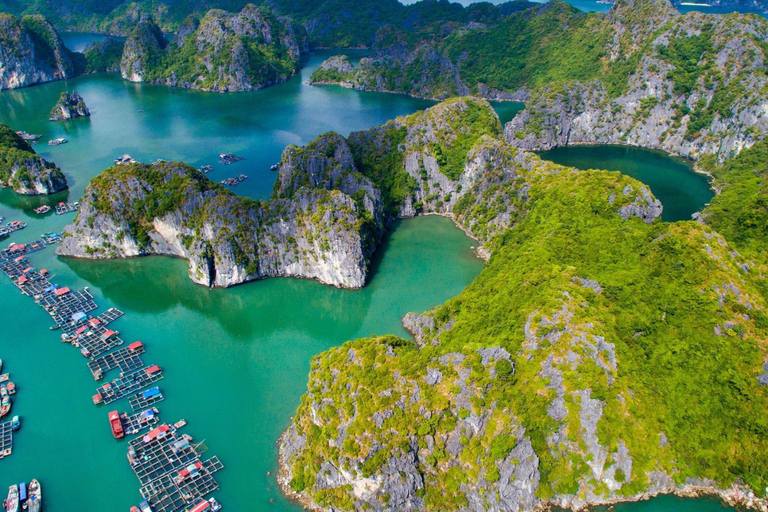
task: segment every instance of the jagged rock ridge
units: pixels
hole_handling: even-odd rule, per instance
[[[168,42],[159,27],[150,19],[142,20],[126,41],[120,65],[121,75],[129,81],[160,83],[172,86],[220,92],[257,90],[286,80],[298,71],[300,55],[308,50],[306,35],[300,27],[295,28],[289,19],[275,16],[270,10],[258,8],[250,4],[237,14],[215,9],[209,11],[200,19],[191,17],[182,24],[173,40]]]
[[[265,277],[288,276],[311,278],[339,287],[358,288],[365,284],[369,257],[377,240],[372,244],[364,237],[365,217],[370,215],[353,198],[337,189],[301,187],[269,202],[260,202],[238,197],[192,168],[180,163],[158,163],[153,165],[135,164],[108,169],[89,184],[74,224],[65,229],[65,239],[58,251],[59,255],[97,259],[131,257],[153,254],[177,256],[189,260],[189,276],[194,282],[205,285],[226,287]],[[354,197],[375,211],[377,198],[363,191]],[[358,191],[354,183],[347,183],[347,191]]]
[[[190,260],[190,277],[198,284],[228,286],[263,277],[285,275],[314,278],[328,284],[350,288],[363,287],[368,276],[368,262],[391,219],[425,213],[436,213],[453,217],[466,230],[485,244],[522,214],[527,197],[526,185],[508,170],[511,161],[527,169],[541,164],[500,141],[502,125],[488,102],[466,98],[452,101],[374,129],[353,134],[347,139],[331,132],[303,148],[291,146],[284,151],[272,201],[256,202],[238,198],[183,164],[117,167],[109,169],[91,182],[81,203],[81,209],[60,250],[60,254],[85,258],[114,258],[166,253]],[[660,205],[643,186],[617,194],[614,209],[652,222],[660,212]],[[491,213],[482,206],[490,200],[496,205]],[[175,198],[169,204],[162,194]],[[378,162],[387,162],[389,166],[381,169]]]
[[[724,238],[700,223],[656,223],[661,207],[643,185],[620,174],[601,171],[580,172],[546,162],[492,136],[494,130],[462,140],[451,124],[469,127],[473,100],[458,100],[349,138],[353,154],[362,147],[360,167],[367,176],[399,168],[382,157],[397,149],[401,163],[430,186],[387,188],[383,198],[403,207],[413,195],[428,193],[419,210],[452,215],[459,224],[482,240],[493,255],[480,276],[461,295],[422,315],[409,315],[403,320],[416,342],[386,335],[351,341],[314,359],[308,389],[290,427],[280,439],[281,483],[286,494],[317,511],[531,511],[547,506],[572,508],[634,500],[661,493],[717,493],[729,500],[764,510],[760,464],[768,441],[761,434],[764,422],[753,414],[755,404],[768,405],[768,394],[762,384],[766,302],[761,293],[762,280]],[[452,164],[457,146],[465,152],[457,174]],[[721,378],[730,374],[744,387],[734,388]],[[718,397],[703,401],[690,399],[692,393]]]
[[[11,89],[75,77],[82,65],[79,58],[65,47],[53,26],[42,16],[26,16],[20,19],[10,14],[0,14],[0,90]]]

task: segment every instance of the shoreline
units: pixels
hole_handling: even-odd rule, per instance
[[[578,512],[590,509],[594,507],[612,506],[627,503],[635,503],[663,496],[675,496],[681,498],[693,499],[707,497],[715,498],[723,505],[762,512],[768,512],[768,498],[757,498],[749,488],[734,486],[727,489],[721,489],[716,487],[699,485],[681,485],[683,486],[667,487],[655,492],[646,492],[632,496],[602,499],[580,503],[567,503],[553,499],[538,502],[533,508],[522,512],[550,512],[558,509]],[[276,477],[279,488],[285,497],[301,506],[306,510],[317,512],[329,512],[329,510],[321,507],[308,495],[304,493],[298,493],[290,487],[290,470],[286,462],[283,450],[284,439],[288,434],[293,422],[291,417],[291,424],[280,436],[277,441],[278,449],[278,471]]]

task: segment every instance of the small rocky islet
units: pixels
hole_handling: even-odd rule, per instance
[[[64,91],[61,95],[58,101],[51,111],[49,118],[52,121],[64,121],[74,119],[81,117],[90,117],[90,112],[83,99],[77,91],[69,92]]]

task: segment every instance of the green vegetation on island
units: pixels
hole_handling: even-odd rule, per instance
[[[502,169],[514,176],[514,187],[494,196],[483,192],[473,209],[491,209],[505,195],[521,198],[509,229],[499,230],[486,245],[494,251],[483,273],[459,296],[421,316],[406,316],[405,325],[415,334],[416,342],[390,336],[354,340],[314,358],[307,393],[281,443],[284,488],[309,507],[326,510],[385,510],[407,505],[414,509],[440,511],[474,508],[530,509],[549,500],[566,506],[630,499],[645,493],[672,492],[691,484],[724,490],[737,483],[763,496],[768,480],[766,468],[768,387],[761,384],[768,328],[764,271],[749,264],[752,253],[740,249],[765,247],[765,226],[760,221],[762,170],[768,162],[764,144],[720,167],[705,158],[724,191],[704,213],[712,228],[693,221],[676,223],[645,222],[630,215],[651,202],[638,181],[607,171],[580,172],[545,162],[486,136],[475,141],[462,177],[491,170],[473,166],[478,145],[505,156]],[[405,161],[368,160],[368,176],[398,173]],[[460,220],[473,196],[469,193],[453,205],[452,213]],[[461,125],[473,126],[460,110],[437,111]],[[405,135],[388,124],[385,135],[402,146]]]
[[[65,176],[57,166],[43,159],[37,155],[31,145],[5,124],[0,124],[0,186],[6,187],[11,186],[15,192],[26,195],[51,194],[67,188],[67,182]]]

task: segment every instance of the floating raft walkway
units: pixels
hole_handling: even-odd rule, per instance
[[[25,245],[17,244],[0,251],[0,270],[10,278],[23,294],[30,296],[54,319],[57,328],[63,329],[62,340],[78,347],[83,355],[91,359],[87,366],[95,379],[99,380],[108,372],[120,369],[120,376],[99,388],[93,402],[108,404],[127,396],[132,412],[118,415],[126,435],[135,435],[153,428],[148,433],[129,441],[129,458],[133,470],[139,479],[141,495],[150,502],[153,512],[182,512],[196,505],[219,486],[213,475],[224,467],[216,456],[202,462],[200,457],[205,449],[202,443],[194,445],[190,436],[177,433],[187,423],[183,420],[173,425],[160,425],[159,410],[153,406],[165,399],[158,386],[150,387],[164,377],[159,366],[145,366],[140,356],[146,351],[142,342],[136,342],[124,348],[112,350],[123,343],[118,332],[107,327],[125,314],[114,307],[93,318],[87,314],[99,308],[87,288],[75,291],[51,283],[47,270],[37,270],[29,264],[26,256],[61,240],[59,234],[45,234],[43,240]],[[0,423],[0,459],[11,454],[13,437],[11,422]],[[5,374],[0,377],[0,381],[9,377]],[[232,160],[233,155],[223,155]]]
[[[154,408],[133,414],[121,413],[119,417],[126,435],[135,435],[155,425],[160,421],[158,408]]]
[[[121,346],[124,342],[119,336],[118,332],[107,328],[104,326],[100,325],[76,335],[70,336],[65,340],[63,336],[63,341],[69,341],[74,346],[79,347],[82,355],[87,358],[96,358],[116,347]]]
[[[77,211],[79,210],[79,201],[74,203],[61,203],[55,207],[55,211],[57,215],[61,215]]]
[[[140,492],[143,498],[149,501],[154,512],[175,512],[195,504],[200,498],[220,488],[212,475],[224,467],[216,456],[203,462],[196,446],[189,435],[180,435],[175,427],[168,425],[160,425],[145,436],[132,439],[129,444],[129,457],[132,469],[141,483]]]
[[[61,327],[64,332],[71,335],[73,334],[77,334],[77,331],[83,327],[96,328],[100,326],[105,327],[124,315],[125,313],[115,308],[110,308],[110,309],[96,317],[88,316],[84,316],[78,320],[70,323]]]
[[[133,372],[104,385],[97,389],[97,393],[94,397],[94,403],[98,404],[102,403],[109,404],[137,391],[144,389],[157,382],[163,378],[162,371],[158,366],[154,365]]]
[[[95,380],[100,380],[106,372],[119,368],[121,371],[121,376],[125,373],[141,368],[144,364],[140,356],[146,351],[142,343],[138,342],[129,346],[107,354],[88,363],[88,367],[94,377]]]
[[[134,412],[146,409],[164,400],[164,397],[157,386],[148,390],[139,393],[129,398],[129,404]]]
[[[7,259],[11,259],[23,255],[27,255],[44,249],[49,245],[42,239],[28,244],[14,244],[7,248],[0,251],[0,258]]]
[[[12,428],[10,420],[9,422],[0,423],[0,459],[5,457],[11,455],[12,451],[13,437],[13,433]]]

